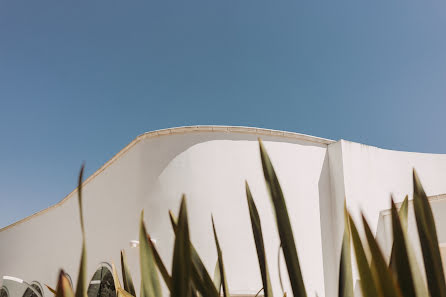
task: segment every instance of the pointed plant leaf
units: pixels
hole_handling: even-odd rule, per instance
[[[116,293],[116,297],[135,297],[125,290],[123,289],[119,280],[119,276],[118,276],[116,268],[113,262],[112,263],[112,270],[114,281]]]
[[[251,223],[253,233],[256,247],[259,265],[262,279],[264,294],[265,297],[273,297],[273,295],[268,268],[265,250],[263,237],[260,219],[257,209],[247,182],[245,184],[246,189],[246,193]]]
[[[341,250],[341,255],[339,271],[339,278],[338,297],[354,297],[353,290],[352,266],[351,261],[351,242],[350,233],[349,219],[346,207],[346,201],[344,201],[344,231]]]
[[[140,255],[141,277],[141,290],[144,297],[160,297],[162,296],[158,273],[155,260],[153,255],[153,251],[148,241],[147,234],[143,219],[144,215],[143,210],[141,213],[139,238],[140,246]]]
[[[444,274],[435,223],[432,211],[426,195],[415,169],[413,171],[414,200],[413,198],[414,209],[417,226],[423,257],[425,270],[427,279],[428,289],[431,296],[440,297],[446,297],[446,287]]]
[[[407,230],[408,226],[408,196],[406,195],[400,208],[398,212],[399,219],[403,230]]]
[[[217,259],[216,265],[214,271],[214,277],[213,281],[216,288],[218,289],[218,290],[220,294],[221,286],[221,276],[219,266],[219,262]]]
[[[168,287],[169,291],[171,291],[172,287],[172,280],[163,261],[162,260],[160,255],[155,245],[155,244],[149,234],[147,234],[149,244],[150,244],[152,249],[155,261],[160,272],[167,287]]]
[[[371,267],[372,275],[374,279],[378,289],[379,294],[384,297],[401,297],[401,293],[392,274],[390,272],[387,265],[386,261],[372,232],[364,216],[362,216],[362,219],[367,240],[371,254],[372,258],[372,263]]]
[[[130,271],[128,267],[126,255],[124,250],[121,250],[121,266],[122,274],[124,289],[126,291],[130,294],[134,296],[136,296],[135,290],[132,278]]]
[[[65,272],[62,269],[59,274],[58,284],[57,285],[55,297],[75,297],[75,295],[72,289],[70,282],[66,276]]]
[[[84,165],[82,165],[79,176],[78,183],[78,201],[79,207],[80,221],[82,237],[82,244],[80,264],[79,268],[78,277],[76,288],[75,297],[87,297],[87,292],[86,269],[86,247],[85,243],[86,239],[85,237],[84,218],[83,213],[82,188],[84,168]]]
[[[392,226],[394,242],[393,247],[394,252],[395,250],[394,257],[392,263],[393,264],[391,268],[398,283],[402,294],[406,297],[416,297],[415,289],[408,254],[406,246],[406,242],[405,237],[403,232],[403,228],[399,218],[398,212],[394,203],[393,199],[391,200],[392,206],[391,210],[392,212]]]
[[[174,233],[176,233],[177,225],[177,220],[175,216],[171,210],[169,210],[169,217]]]
[[[219,297],[219,293],[213,282],[213,281],[205,267],[200,257],[194,247],[192,243],[190,243],[192,264],[192,280],[195,287],[202,296],[211,297]],[[175,233],[177,232],[177,220],[174,214],[170,210],[169,215],[172,226]]]
[[[212,224],[214,235],[215,242],[217,250],[219,266],[223,291],[223,296],[226,297],[230,297],[230,295],[226,277],[225,272],[223,260],[222,253],[217,235],[215,227],[215,225],[213,217],[212,218]]]
[[[399,209],[398,214],[401,225],[405,239],[406,243],[406,247],[413,279],[413,281],[416,293],[416,296],[428,296],[428,292],[422,271],[419,264],[414,250],[408,236],[408,214],[409,202],[407,194],[404,200]],[[391,270],[395,272],[394,261],[396,251],[392,246],[392,249],[389,266],[393,269]]]
[[[128,292],[122,288],[118,288],[117,291],[117,297],[136,297],[132,295]]]
[[[262,165],[268,191],[272,200],[275,212],[275,216],[285,260],[294,297],[302,297],[307,296],[298,258],[292,229],[285,201],[282,190],[272,164],[265,148],[261,140],[259,138],[259,145]]]
[[[361,291],[363,297],[379,297],[375,282],[374,282],[371,270],[364,250],[364,246],[361,240],[357,229],[355,224],[350,215],[349,216],[349,222],[354,250],[356,258],[356,262],[360,278]]]
[[[116,268],[116,267],[113,261],[112,260],[112,265],[111,263],[112,268],[112,272],[114,284],[116,290],[118,291],[118,289],[122,289],[122,288],[119,278]]]
[[[188,220],[187,216],[186,201],[185,197],[183,195],[178,219],[177,230],[175,234],[174,254],[172,264],[172,287],[171,296],[178,297],[189,297],[191,293],[191,289],[190,285],[191,281],[191,257],[189,233]]]
[[[408,197],[407,194],[398,212],[400,223],[404,233],[407,234],[408,214]],[[389,267],[393,267],[393,260],[395,256],[395,252],[396,252],[393,247],[394,245],[393,243],[389,262]],[[393,199],[392,196],[391,199]]]
[[[56,295],[56,290],[49,286],[50,285],[45,284],[45,285],[49,291],[55,295]]]

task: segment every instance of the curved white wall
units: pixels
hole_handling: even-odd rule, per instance
[[[255,136],[214,134],[215,139],[209,139],[209,134],[195,134],[197,138],[206,137],[206,141],[188,143],[189,135],[184,135],[148,140],[143,143],[144,150],[150,151],[155,144],[160,150],[170,155],[172,149],[177,150],[170,162],[160,169],[152,183],[147,183],[148,196],[154,198],[146,200],[145,206],[148,228],[156,239],[164,258],[170,259],[173,236],[165,237],[165,233],[172,235],[167,213],[168,209],[177,210],[182,192],[186,194],[188,203],[192,239],[210,271],[213,271],[217,258],[212,233],[210,217],[212,212],[215,219],[225,259],[228,278],[233,292],[254,294],[262,287],[252,235],[245,195],[244,183],[245,178],[250,185],[262,219],[268,258],[272,272],[272,280],[278,290],[277,268],[276,260],[279,243],[270,202],[266,190],[258,150],[258,143]],[[326,145],[317,145],[300,141],[284,141],[278,138],[265,138],[265,144],[275,165],[286,197],[291,218],[298,241],[297,246],[309,291],[324,292],[319,198],[324,195],[330,195],[328,170],[326,158]],[[148,156],[144,168],[152,168],[149,175],[153,174],[153,167],[158,168],[155,159],[159,156]],[[144,180],[151,180],[148,175]]]
[[[165,130],[140,136],[84,183],[84,203],[88,256],[88,276],[92,276],[100,262],[115,262],[119,268],[119,249],[126,250],[136,285],[139,281],[138,249],[129,247],[129,242],[138,238],[138,223],[140,212],[144,208],[146,225],[168,266],[171,262],[173,235],[168,218],[168,209],[178,210],[181,195],[185,193],[187,198],[192,241],[212,275],[217,259],[211,226],[210,215],[214,216],[222,247],[231,293],[255,293],[262,287],[245,196],[244,181],[249,183],[261,217],[273,288],[278,295],[280,291],[277,270],[277,251],[279,243],[271,205],[265,186],[258,149],[257,137],[262,137],[275,167],[285,195],[292,224],[305,283],[309,294],[317,292],[318,296],[336,296],[340,239],[343,228],[342,207],[345,195],[349,206],[356,218],[361,207],[375,229],[380,211],[388,208],[389,192],[395,192],[398,199],[411,190],[410,167],[416,166],[429,193],[446,193],[446,186],[439,181],[445,178],[446,156],[388,151],[343,141],[335,142],[314,137],[277,131],[235,127],[191,127]],[[62,267],[76,280],[81,243],[76,191],[60,204],[0,231],[0,275],[16,276],[30,282],[36,280],[43,284],[55,285],[58,269]],[[283,264],[283,276],[287,269]]]

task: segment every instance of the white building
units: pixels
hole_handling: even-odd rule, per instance
[[[306,287],[309,294],[330,297],[336,296],[341,237],[343,230],[343,210],[344,196],[355,220],[359,223],[360,209],[364,212],[386,251],[391,245],[391,233],[387,211],[390,207],[390,192],[399,203],[406,194],[412,195],[412,167],[416,168],[428,195],[434,197],[433,206],[437,221],[440,243],[446,243],[446,220],[438,215],[446,210],[446,203],[440,195],[446,192],[446,155],[392,151],[342,140],[336,141],[294,133],[254,128],[211,126],[195,126],[160,130],[140,135],[84,182],[84,210],[86,229],[89,277],[93,279],[89,297],[97,297],[101,280],[110,282],[109,264],[113,261],[120,270],[120,250],[125,248],[136,286],[140,283],[139,274],[138,249],[131,246],[131,242],[138,239],[138,224],[140,212],[144,208],[146,225],[167,265],[170,266],[173,243],[173,235],[168,216],[169,208],[177,213],[182,192],[187,196],[191,238],[209,271],[213,273],[217,258],[210,218],[213,213],[220,240],[231,293],[253,295],[262,287],[243,183],[248,180],[261,217],[273,288],[276,294],[280,295],[277,260],[279,241],[270,201],[266,190],[260,159],[257,138],[262,138],[274,165],[286,198]],[[53,296],[43,285],[55,286],[59,269],[63,267],[76,283],[81,247],[81,238],[76,189],[57,204],[0,230],[0,274],[3,278],[1,297],[35,297],[37,290],[45,297]],[[21,280],[35,285],[25,293],[26,285]],[[281,263],[282,276],[286,275],[286,266]],[[412,233],[417,228],[411,222]],[[103,289],[101,296],[107,295]]]

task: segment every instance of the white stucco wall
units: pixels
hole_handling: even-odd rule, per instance
[[[428,197],[436,224],[438,240],[440,247],[444,247],[446,244],[446,219],[445,215],[446,211],[446,194]],[[385,210],[380,213],[379,221],[378,225],[377,236],[380,240],[381,246],[386,256],[390,257],[391,250],[393,243],[391,212],[390,210]],[[413,201],[409,200],[408,223],[408,239],[412,248],[416,255],[419,267],[424,271],[423,260],[418,234],[415,216],[413,206]],[[443,263],[445,263],[446,258],[443,258]]]
[[[412,168],[416,169],[428,196],[446,193],[446,154],[430,154],[406,152],[387,150],[342,140],[343,170],[344,174],[345,195],[347,199],[347,204],[356,222],[360,223],[360,212],[363,211],[373,231],[377,231],[378,219],[381,211],[390,208],[390,193],[394,198],[395,202],[402,202],[406,194],[412,196],[413,189],[412,182]]]
[[[129,241],[138,239],[138,224],[140,212],[144,208],[147,228],[153,237],[166,264],[170,267],[173,242],[173,235],[168,217],[168,209],[177,212],[181,195],[186,193],[192,241],[212,275],[217,260],[210,219],[213,213],[222,248],[231,292],[235,294],[254,294],[262,287],[245,195],[244,180],[249,183],[260,214],[273,287],[276,294],[280,294],[277,266],[278,237],[271,204],[268,197],[261,167],[257,138],[262,138],[273,162],[285,195],[308,295],[332,297],[337,296],[337,288],[341,237],[343,230],[343,204],[345,199],[354,219],[359,223],[361,209],[385,246],[387,233],[378,227],[380,212],[389,208],[389,194],[393,193],[397,203],[412,192],[411,169],[416,168],[429,195],[446,193],[446,155],[425,154],[391,151],[342,140],[337,142],[299,134],[253,128],[231,127],[187,127],[164,130],[145,134],[137,138],[84,183],[84,203],[88,256],[88,276],[91,277],[101,262],[115,262],[120,270],[119,250],[125,248],[138,292],[140,283],[138,249],[129,247]],[[0,274],[18,277],[30,282],[36,280],[43,284],[55,285],[59,268],[64,268],[76,282],[81,243],[77,195],[75,191],[62,202],[38,214],[0,230]],[[282,263],[283,277],[290,295],[286,274],[286,265]],[[45,297],[52,296],[45,288]],[[446,242],[446,235],[440,239]]]
[[[176,133],[154,137],[143,137],[109,166],[84,185],[85,216],[88,254],[88,275],[92,276],[99,263],[114,261],[119,267],[119,249],[126,249],[135,280],[135,284],[139,284],[138,249],[129,248],[129,240],[138,239],[138,220],[141,209],[145,208],[145,218],[148,230],[156,240],[162,256],[170,267],[173,237],[167,213],[169,209],[177,210],[182,192],[187,195],[192,240],[212,275],[217,258],[211,228],[210,215],[214,215],[223,251],[231,292],[255,294],[262,286],[251,229],[245,195],[244,180],[248,180],[261,216],[267,253],[274,290],[279,294],[279,286],[277,272],[277,254],[279,243],[270,200],[267,194],[260,162],[257,139],[259,134],[255,129],[235,131],[197,131],[190,133]],[[287,137],[282,134],[277,136],[261,134],[267,149],[275,166],[286,197],[306,285],[309,292],[317,292],[319,296],[324,296],[324,274],[321,229],[320,202],[326,203],[331,201],[330,175],[327,153],[327,141],[309,137]],[[0,274],[16,276],[29,281],[34,280],[54,285],[59,267],[66,269],[75,282],[80,251],[80,235],[76,194],[64,203],[30,219],[0,232]]]
[[[390,195],[392,194],[396,203],[402,202],[407,194],[411,199],[413,191],[412,178],[412,169],[416,168],[428,196],[446,193],[446,154],[430,154],[406,152],[387,150],[379,148],[341,140],[342,148],[344,185],[347,204],[349,210],[358,227],[362,231],[361,211],[365,216],[372,230],[376,235],[386,254],[390,253],[391,244],[388,240],[388,229],[384,232],[385,224],[379,221],[381,211],[390,209]],[[354,267],[354,276],[358,277],[355,265]],[[411,238],[418,238],[413,233]],[[382,226],[378,231],[378,225]]]

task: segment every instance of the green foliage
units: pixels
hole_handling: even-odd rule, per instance
[[[344,228],[339,265],[338,297],[353,297],[352,251],[359,276],[359,282],[363,297],[446,297],[446,287],[433,214],[419,178],[414,170],[413,174],[414,194],[413,205],[424,263],[425,273],[421,271],[408,237],[408,199],[407,195],[398,212],[396,205],[391,200],[391,213],[393,237],[394,241],[388,264],[364,216],[362,216],[362,224],[364,228],[363,241],[355,223],[344,204]],[[147,231],[143,219],[145,214],[141,213],[139,239],[141,275],[141,297],[163,297],[158,273],[160,273],[172,297],[219,297],[221,288],[224,297],[229,297],[230,295],[223,259],[223,255],[213,219],[211,219],[218,258],[213,281],[190,240],[186,200],[183,196],[177,221],[173,213],[169,213],[175,237],[171,275],[169,273]],[[276,224],[292,290],[294,297],[307,296],[291,225],[284,196],[277,176],[263,143],[259,139],[259,146],[263,172],[275,215]],[[263,290],[265,297],[273,297],[259,213],[249,187],[246,182],[246,195],[249,213],[263,287],[259,292]],[[82,234],[82,249],[78,281],[74,292],[64,272],[60,272],[56,290],[51,289],[57,297],[86,297],[86,256],[84,224],[82,206],[82,186],[83,166],[79,177],[78,190],[81,228]],[[122,278],[125,287],[121,287],[114,264],[113,269],[117,297],[130,297],[137,296],[123,250],[121,256]],[[424,279],[424,275],[427,280],[427,287]]]
[[[290,281],[294,296],[297,297],[303,297],[307,296],[301,272],[293,234],[284,196],[273,166],[260,138],[259,140],[259,145],[263,171],[268,191],[274,207],[277,226],[284,256],[288,271]]]
[[[445,280],[440,253],[435,224],[432,212],[426,195],[415,170],[413,172],[414,196],[414,208],[420,242],[422,250],[429,292],[431,296],[446,297],[446,287]]]
[[[394,244],[392,251],[395,251],[392,258],[390,267],[393,274],[397,281],[403,295],[409,297],[414,297],[416,296],[410,264],[405,238],[402,225],[395,205],[392,198],[392,226],[393,234],[395,239]]]
[[[273,295],[268,268],[266,256],[260,219],[258,212],[249,187],[246,181],[246,192],[252,228],[258,257],[260,271],[261,271],[264,295],[266,297],[273,297]]]
[[[189,234],[188,221],[186,207],[186,199],[183,197],[181,204],[175,240],[174,249],[172,271],[172,281],[171,290],[172,296],[185,297],[189,297],[191,293],[191,256]]]
[[[162,297],[161,289],[155,259],[153,254],[153,250],[149,242],[145,226],[143,219],[144,215],[144,212],[141,212],[140,227],[139,239],[140,247],[140,256],[141,278],[141,292],[144,297]]]
[[[121,250],[121,263],[122,275],[124,286],[124,290],[131,294],[131,295],[136,296],[136,295],[133,282],[130,271],[128,267],[127,262],[126,255],[124,250]],[[154,249],[154,253],[155,255],[155,251]]]
[[[218,264],[220,273],[221,283],[223,290],[223,296],[226,297],[230,297],[229,290],[226,277],[223,260],[222,253],[217,235],[214,220],[212,216],[212,224],[215,242],[217,250],[218,260]]]
[[[75,297],[87,297],[86,276],[86,256],[85,235],[84,220],[83,216],[82,195],[82,187],[83,179],[84,165],[82,165],[78,181],[78,200],[80,217],[80,221],[82,236],[82,248],[80,264],[77,283]],[[64,273],[62,279],[66,278]],[[70,297],[69,295],[64,297]]]

